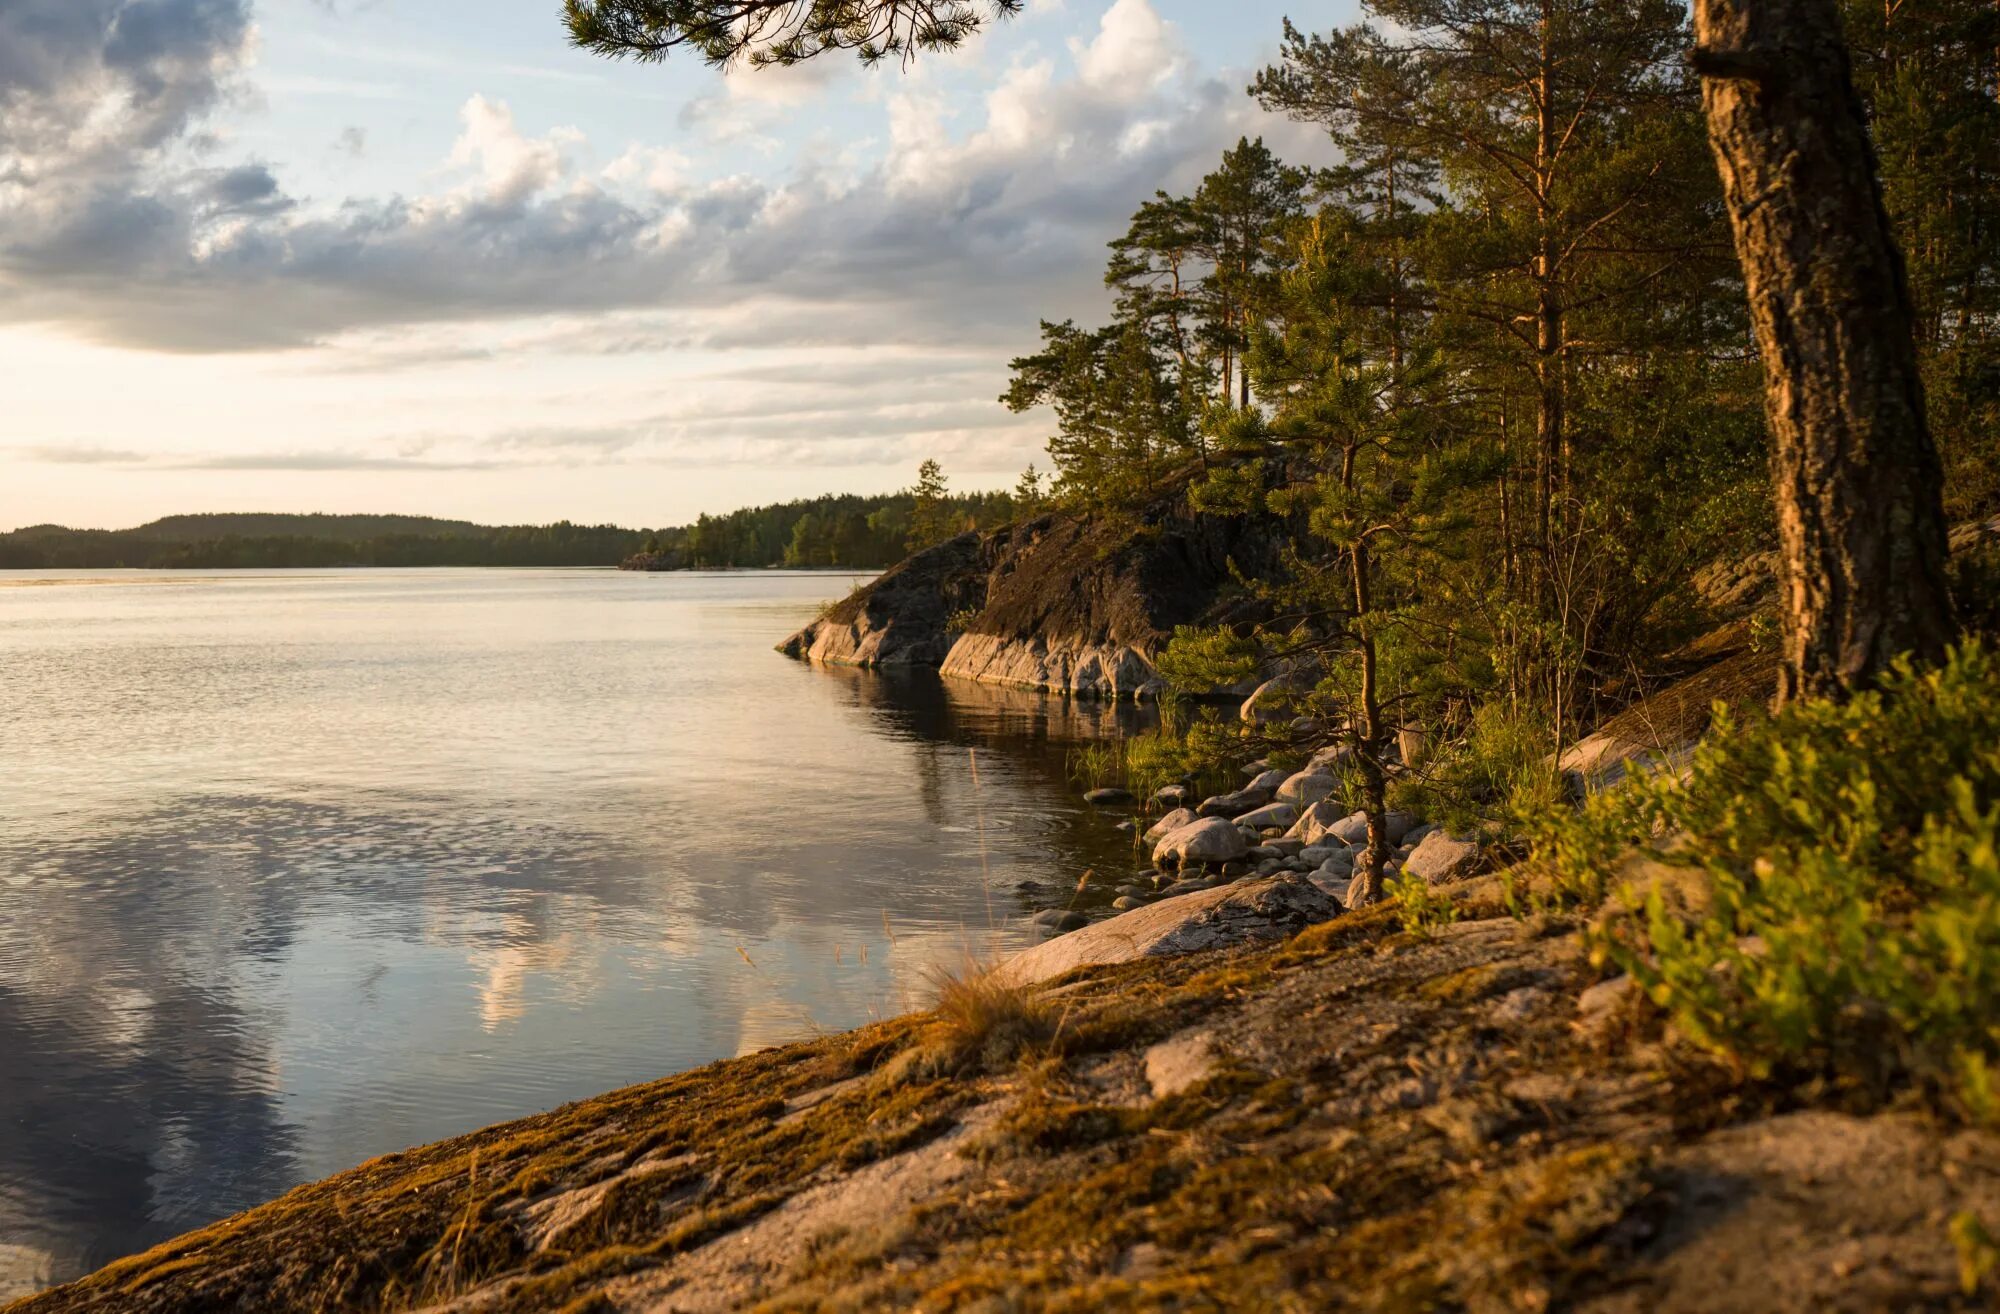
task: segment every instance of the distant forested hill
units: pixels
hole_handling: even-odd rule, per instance
[[[126,530],[91,530],[44,524],[0,534],[0,569],[185,569],[432,566],[614,566],[643,551],[691,567],[827,567],[884,568],[904,556],[914,503],[911,492],[873,496],[833,495],[703,517],[691,525],[654,530],[572,524],[497,527],[417,516],[371,515],[205,514],[171,516]],[[1014,500],[1004,492],[947,497],[943,508],[952,527],[987,528],[1008,520]]]
[[[278,514],[236,513],[168,516],[127,532],[150,539],[195,542],[231,537],[248,538],[305,538],[352,542],[392,537],[484,536],[495,532],[492,528],[465,521],[400,515]]]
[[[545,526],[486,527],[464,522],[405,516],[260,514],[175,516],[125,531],[77,530],[43,524],[0,536],[0,569],[381,567],[388,566],[614,566],[644,543],[648,531],[560,522]]]

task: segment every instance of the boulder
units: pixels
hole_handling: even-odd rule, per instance
[[[1367,842],[1367,819],[1365,813],[1357,811],[1346,816],[1329,828],[1329,836],[1344,843],[1357,846]]]
[[[1403,865],[1410,875],[1435,885],[1466,878],[1478,869],[1483,855],[1477,840],[1455,838],[1440,830],[1435,830],[1420,842]]]
[[[1228,794],[1213,796],[1203,801],[1197,810],[1199,816],[1233,818],[1258,809],[1271,802],[1270,791],[1247,789]]]
[[[1254,775],[1244,787],[1246,791],[1264,791],[1274,796],[1288,778],[1288,773],[1274,769],[1265,769]]]
[[[1322,869],[1310,874],[1307,878],[1315,887],[1330,898],[1345,907],[1348,893],[1352,883],[1351,873],[1330,871]]]
[[[1200,819],[1191,808],[1181,807],[1164,815],[1146,831],[1143,838],[1149,842],[1156,842],[1174,831],[1191,824]]]
[[[1297,856],[1305,846],[1302,841],[1291,838],[1279,838],[1266,841],[1263,847],[1273,852],[1276,856],[1289,858]]]
[[[1292,705],[1293,695],[1301,689],[1303,680],[1288,674],[1262,682],[1239,707],[1239,717],[1244,723],[1258,725],[1295,719]]]
[[[1032,924],[1053,935],[1061,935],[1073,932],[1088,925],[1088,920],[1081,913],[1065,909],[1048,909],[1034,915],[1031,919]]]
[[[1280,939],[1339,915],[1341,906],[1310,882],[1285,875],[1191,893],[1133,910],[1013,956],[995,970],[1000,980],[1023,985],[1051,980],[1077,968],[1213,950],[1254,941]]]
[[[1288,828],[1296,822],[1298,815],[1298,808],[1287,802],[1277,802],[1236,817],[1236,825],[1259,830],[1269,828]]]
[[[1330,745],[1317,750],[1307,764],[1306,771],[1334,770],[1353,756],[1353,749],[1351,745]]]
[[[1094,806],[1123,806],[1132,804],[1135,800],[1133,795],[1127,789],[1108,787],[1091,790],[1084,795],[1084,800]]]
[[[1182,826],[1159,840],[1152,855],[1155,866],[1176,865],[1182,867],[1194,864],[1221,864],[1239,860],[1248,852],[1248,845],[1239,829],[1227,820],[1211,817]]]
[[[1329,862],[1342,862],[1351,866],[1355,860],[1356,851],[1345,845],[1330,840],[1303,848],[1296,856],[1311,867],[1317,867]]]
[[[1351,845],[1361,845],[1367,841],[1367,820],[1365,812],[1355,812],[1335,824],[1328,832],[1331,836]],[[1384,815],[1388,841],[1392,846],[1400,843],[1403,836],[1415,826],[1415,818],[1408,813],[1391,811]]]
[[[1300,808],[1308,807],[1332,796],[1340,787],[1340,779],[1334,772],[1309,768],[1289,776],[1277,786],[1274,797],[1281,802],[1293,804]]]
[[[1155,792],[1150,801],[1153,806],[1167,808],[1182,808],[1189,802],[1193,791],[1185,784],[1176,784],[1163,787]]]
[[[1288,832],[1287,838],[1297,839],[1307,847],[1324,841],[1333,827],[1347,815],[1343,807],[1331,798],[1313,804],[1303,809],[1298,820]]]

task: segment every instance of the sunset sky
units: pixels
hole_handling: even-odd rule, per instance
[[[689,58],[654,67],[609,63],[568,49],[553,0],[0,0],[0,348],[9,394],[0,420],[0,530],[40,522],[121,528],[172,511],[407,511],[497,522],[604,521],[654,527],[741,505],[827,491],[879,491],[909,483],[920,459],[938,456],[958,487],[1003,486],[1041,453],[1048,417],[1013,417],[996,403],[1009,357],[1035,346],[1038,318],[1101,318],[1104,244],[1154,188],[1188,189],[1240,134],[1259,135],[1299,162],[1326,157],[1313,134],[1260,113],[1242,89],[1275,50],[1286,5],[1264,0],[1030,0],[1027,14],[953,54],[871,71],[832,57],[792,71],[718,73]],[[1348,0],[1289,7],[1301,24],[1321,29],[1353,18]]]

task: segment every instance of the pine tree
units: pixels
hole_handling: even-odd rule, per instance
[[[1618,664],[1606,636],[1628,632],[1645,610],[1643,592],[1619,588],[1608,573],[1612,562],[1688,552],[1678,526],[1709,523],[1689,508],[1663,525],[1632,514],[1606,492],[1624,468],[1625,411],[1664,376],[1718,374],[1741,345],[1740,302],[1692,85],[1681,66],[1685,12],[1669,0],[1380,0],[1367,6],[1370,21],[1321,37],[1287,26],[1281,63],[1261,73],[1252,90],[1267,107],[1328,128],[1346,159],[1328,186],[1363,215],[1399,266],[1397,312],[1435,315],[1466,390],[1479,396],[1496,464],[1491,517],[1498,522],[1500,609],[1509,613],[1509,679],[1556,713],[1559,737],[1578,680],[1590,663]],[[1755,447],[1753,423],[1704,431],[1701,441]],[[1613,402],[1579,418],[1572,404],[1583,397]],[[1733,451],[1720,466],[1738,471]]]
[[[1047,498],[1043,477],[1032,462],[1023,472],[1012,495],[1015,520],[1028,520],[1039,516],[1043,511]]]
[[[1281,258],[1280,234],[1301,209],[1305,174],[1280,162],[1261,140],[1245,139],[1225,153],[1219,167],[1205,178],[1186,206],[1198,244],[1197,248],[1210,269],[1200,286],[1206,337],[1220,360],[1221,401],[1247,407],[1251,399],[1250,376],[1240,362],[1249,342],[1264,319],[1273,296]]]
[[[949,49],[962,43],[989,22],[1020,12],[1023,0],[565,0],[564,13],[572,44],[603,56],[658,60],[681,48],[690,48],[711,65],[725,66],[745,58],[754,66],[795,64],[830,51],[853,51],[867,64],[891,57],[907,62],[921,52]]]
[[[948,500],[949,496],[948,484],[941,466],[935,459],[927,459],[920,464],[917,484],[912,488],[913,504],[907,547],[913,553],[944,542],[956,536],[959,531]]]
[[[1885,674],[1900,655],[1938,661],[1956,633],[1945,572],[1947,551],[1940,463],[1928,429],[1915,348],[1915,314],[1903,264],[1882,201],[1861,101],[1852,86],[1836,0],[1700,0],[1695,65],[1705,77],[1704,99],[1766,374],[1780,534],[1787,649],[1780,699],[1847,696]]]

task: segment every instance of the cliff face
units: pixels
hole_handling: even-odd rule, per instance
[[[866,667],[938,667],[950,650],[953,618],[984,602],[985,567],[993,549],[979,534],[967,533],[909,558],[836,605],[780,646],[780,652],[817,663]]]
[[[935,666],[948,676],[1096,698],[1146,698],[1161,687],[1154,662],[1178,625],[1222,622],[1246,614],[1251,604],[1235,581],[1230,564],[1254,574],[1274,549],[1267,525],[1189,512],[1175,502],[1164,502],[1133,521],[1063,515],[1046,516],[984,536],[967,535],[911,558],[788,640],[781,650],[809,660],[835,664]]]

